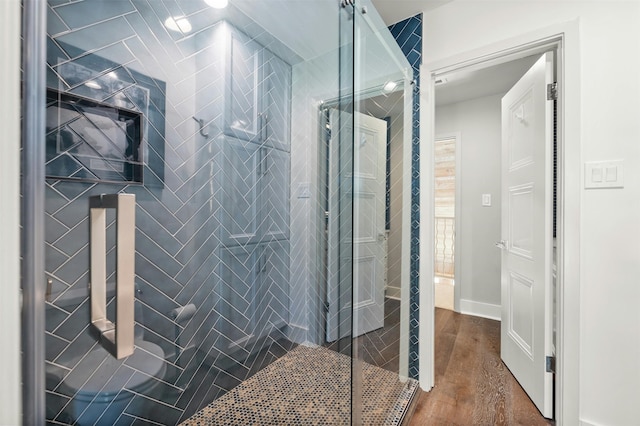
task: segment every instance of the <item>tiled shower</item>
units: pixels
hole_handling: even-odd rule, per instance
[[[354,91],[341,85],[338,49],[346,41],[331,33],[323,49],[301,55],[300,44],[314,36],[300,36],[302,42],[288,42],[277,29],[295,22],[278,21],[276,9],[288,6],[279,0],[266,7],[247,0],[219,10],[210,6],[211,0],[49,0],[47,11],[47,63],[45,243],[46,257],[46,417],[49,424],[179,424],[298,346],[325,345],[325,249],[321,243],[324,222],[321,178],[323,153],[318,148],[321,120],[318,116],[322,103]],[[135,194],[135,354],[119,361],[103,348],[91,322],[91,239],[89,199],[104,194]],[[106,210],[107,315],[114,318],[119,244],[115,239],[119,218],[114,211]],[[348,22],[338,2],[324,2],[337,27]],[[253,18],[267,12],[260,24]]]

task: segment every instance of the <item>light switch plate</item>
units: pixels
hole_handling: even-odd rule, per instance
[[[612,188],[624,188],[623,169],[623,160],[616,160],[614,161],[588,162],[585,163],[585,189]]]
[[[491,194],[482,194],[482,206],[488,207],[491,206]]]
[[[306,199],[311,197],[310,188],[309,183],[303,182],[305,183],[301,183],[298,185],[297,194],[297,198],[300,199]]]

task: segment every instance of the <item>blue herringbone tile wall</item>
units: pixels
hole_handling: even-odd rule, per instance
[[[419,213],[420,206],[419,201],[420,187],[419,183],[420,173],[420,161],[419,154],[420,132],[419,120],[420,112],[419,96],[420,92],[420,67],[422,59],[422,14],[417,15],[399,22],[389,27],[389,29],[398,43],[413,69],[415,82],[413,96],[413,109],[412,118],[413,128],[412,147],[411,216],[411,255],[410,286],[409,359],[409,376],[417,380],[419,373],[418,361],[419,357],[419,343],[418,339],[419,319]]]
[[[176,424],[289,350],[289,228],[290,163],[289,138],[291,67],[287,62],[300,59],[261,28],[236,11],[233,26],[201,1],[93,1],[50,0],[48,6],[48,48],[47,87],[55,91],[93,100],[98,106],[82,109],[72,101],[65,110],[50,103],[47,126],[48,158],[46,194],[46,272],[49,283],[46,308],[47,420],[50,424],[94,424]],[[89,273],[89,196],[122,192],[136,195],[136,240],[135,255],[137,356],[146,355],[145,361],[131,357],[124,362],[103,356],[96,362],[97,339],[90,328]],[[123,178],[117,172],[127,153],[123,128],[106,106],[142,113],[140,158],[145,160],[140,183]],[[132,398],[121,414],[115,404],[86,410],[78,402],[88,390]],[[108,213],[107,246],[108,281],[115,281],[115,216]],[[165,16],[190,16],[192,31],[172,31],[166,26]],[[106,166],[115,178],[107,182],[101,173]],[[148,382],[154,385],[153,390],[140,387]],[[161,351],[144,346],[143,339]]]

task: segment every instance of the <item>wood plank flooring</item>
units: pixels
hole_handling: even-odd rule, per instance
[[[460,314],[445,309],[436,309],[435,318],[435,387],[429,392],[422,392],[409,425],[545,425],[554,425],[553,421],[545,420],[500,359],[500,322],[492,320]]]

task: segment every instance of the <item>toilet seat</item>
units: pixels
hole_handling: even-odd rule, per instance
[[[65,379],[62,384],[72,394],[74,399],[89,401],[96,399],[117,400],[131,396],[128,392],[120,392],[125,388],[135,392],[142,393],[149,387],[156,383],[156,379],[162,379],[166,371],[166,364],[164,360],[164,352],[158,345],[145,341],[135,341],[136,349],[132,355],[124,359],[119,360],[115,358],[100,345],[91,350]],[[143,373],[130,374],[131,369],[126,369],[126,375],[122,374],[121,369],[123,364]],[[122,379],[118,379],[118,374],[122,375]]]

